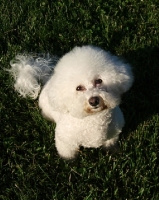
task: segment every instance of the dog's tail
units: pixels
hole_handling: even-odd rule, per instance
[[[30,98],[35,99],[37,98],[41,88],[41,86],[45,84],[48,80],[49,79],[54,67],[57,62],[57,57],[53,56],[52,57],[48,54],[38,55],[21,55],[21,54],[14,57],[16,58],[10,61],[11,69],[8,70],[14,78],[15,82],[14,86],[15,90],[19,92],[21,96],[26,97],[32,97]]]

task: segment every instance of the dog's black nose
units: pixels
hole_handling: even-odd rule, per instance
[[[99,105],[100,100],[99,97],[91,97],[89,100],[89,104],[94,107],[98,105]]]

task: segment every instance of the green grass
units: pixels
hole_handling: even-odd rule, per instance
[[[159,200],[159,194],[159,92],[159,5],[158,0],[142,0],[144,1],[132,0],[117,1],[91,0],[82,1],[62,0],[57,1],[37,0],[11,1],[1,0],[0,7],[0,78],[1,82],[0,95],[0,113],[1,117],[0,146],[0,162],[1,166],[0,183],[0,199],[5,200],[49,200],[58,199],[73,200],[77,199],[86,200],[123,200],[142,200]],[[54,131],[55,125],[43,119],[38,108],[37,101],[21,98],[13,91],[13,80],[4,69],[9,67],[9,62],[18,52],[49,52],[59,56],[68,51],[75,45],[91,44],[99,46],[116,54],[123,56],[132,64],[135,77],[135,82],[132,88],[128,93],[124,95],[121,107],[125,115],[126,123],[120,138],[120,152],[115,154],[108,153],[104,154],[100,149],[83,149],[75,163],[68,163],[60,158],[57,154],[54,142]]]

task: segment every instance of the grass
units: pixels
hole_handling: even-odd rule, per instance
[[[1,147],[0,154],[1,173],[0,178],[0,199],[5,200],[43,200],[64,199],[73,200],[77,199],[86,200],[93,200],[98,199],[107,200],[124,199],[133,200],[137,199],[152,200],[159,200],[159,161],[158,157],[159,151],[159,42],[159,30],[158,26],[159,18],[159,5],[158,0],[143,0],[145,1],[131,0],[118,1],[110,0],[106,1],[102,0],[91,1],[87,0],[82,3],[79,1],[66,0],[53,1],[41,0],[9,1],[1,0],[0,7],[0,76],[1,83],[0,94],[0,108],[1,122],[0,143]],[[54,131],[55,125],[43,119],[38,108],[37,101],[21,98],[13,91],[13,80],[4,69],[9,67],[9,62],[18,52],[49,52],[59,56],[68,51],[75,45],[91,44],[99,46],[116,54],[123,56],[132,64],[135,77],[135,82],[132,88],[128,93],[124,95],[121,107],[125,115],[126,123],[120,138],[120,152],[115,154],[108,153],[104,154],[100,149],[83,149],[75,163],[69,163],[61,159],[57,154],[54,143]]]

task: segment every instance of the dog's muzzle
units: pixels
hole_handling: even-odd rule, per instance
[[[102,97],[100,96],[93,96],[91,97],[90,97],[85,105],[86,105],[84,110],[88,113],[92,114],[98,112],[102,111],[103,110],[108,108],[108,107],[105,103]]]

